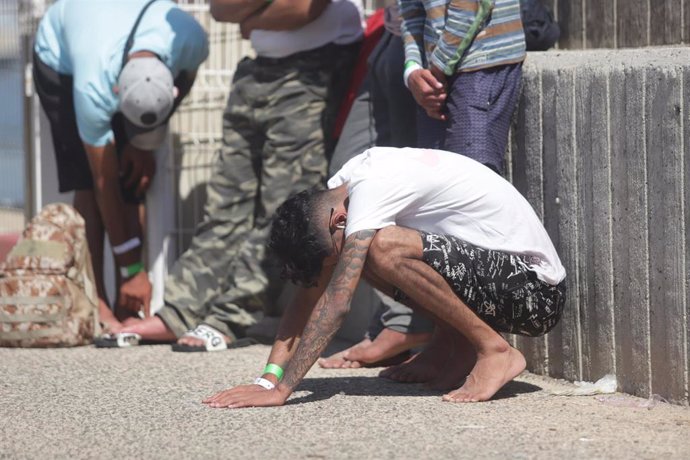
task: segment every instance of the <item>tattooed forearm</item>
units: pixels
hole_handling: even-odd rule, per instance
[[[296,351],[289,364],[282,384],[286,386],[292,391],[300,382],[326,347],[340,326],[348,310],[353,293],[361,276],[369,247],[376,232],[375,230],[365,230],[350,235],[347,239],[331,280],[326,290],[319,300],[306,326]]]

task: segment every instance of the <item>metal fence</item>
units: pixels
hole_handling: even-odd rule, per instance
[[[0,233],[15,232],[23,227],[24,175],[23,146],[23,67],[21,62],[19,8],[18,0],[0,0],[0,99],[3,107],[0,113]]]

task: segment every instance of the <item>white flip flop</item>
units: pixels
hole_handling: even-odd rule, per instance
[[[104,334],[94,339],[95,348],[125,348],[139,345],[141,338],[140,334],[123,332],[114,334],[108,333]]]
[[[194,346],[186,344],[182,344],[176,343],[172,345],[172,350],[176,352],[201,352],[220,351],[248,346],[260,343],[253,338],[246,337],[234,340],[227,344],[224,336],[221,332],[210,326],[202,324],[198,326],[193,330],[187,332],[181,337],[191,337],[204,341],[204,345],[200,346]]]
[[[204,346],[194,346],[186,344],[182,344],[176,343],[172,345],[172,350],[176,352],[205,352],[226,350],[228,348],[224,336],[216,329],[207,325],[201,324],[194,329],[185,333],[182,337],[188,337],[198,339],[204,342]]]

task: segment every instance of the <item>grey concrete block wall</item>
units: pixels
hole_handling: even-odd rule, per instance
[[[511,134],[510,171],[512,181],[536,208],[553,240],[567,270],[568,298],[562,323],[543,339],[516,338],[515,343],[526,354],[530,370],[572,380],[595,380],[610,372],[617,374],[620,390],[640,396],[658,394],[672,401],[687,404],[690,344],[690,109],[690,47],[605,51],[555,51],[529,54],[524,69],[523,88]]]
[[[690,0],[605,0],[601,1],[583,0],[540,0],[552,10],[561,30],[560,49],[622,48],[680,44],[690,42]]]

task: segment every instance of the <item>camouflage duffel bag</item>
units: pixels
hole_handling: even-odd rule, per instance
[[[9,253],[4,263],[0,265],[0,347],[58,347],[90,344],[94,336],[100,333],[98,321],[98,300],[83,219],[75,209],[65,204],[50,204],[34,217],[23,232],[22,237]]]

